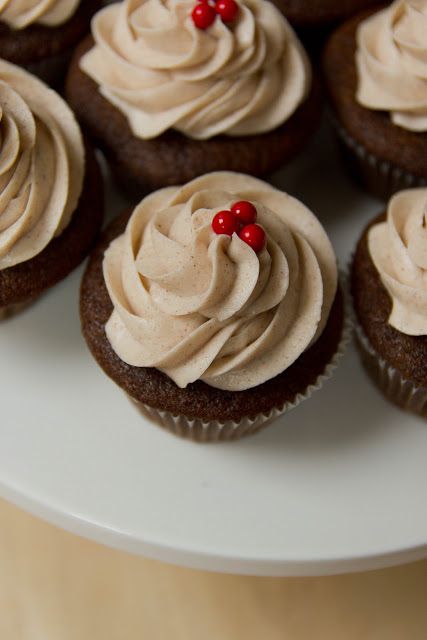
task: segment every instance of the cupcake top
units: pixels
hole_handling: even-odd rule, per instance
[[[357,93],[357,99],[360,104],[371,109],[389,111],[394,124],[414,132],[427,132],[427,0],[396,0],[390,6],[362,22],[357,32],[357,65],[359,81]]]
[[[368,243],[370,254],[384,285],[392,300],[392,310],[389,320],[389,324],[404,334],[418,336],[427,335],[427,187],[403,191],[397,194],[390,201],[387,214],[387,221],[373,226],[369,232]]]
[[[50,27],[55,27],[60,25],[67,21],[75,12],[81,0],[0,0],[0,22],[5,22],[11,29],[23,29],[33,24],[38,24]]]
[[[289,24],[273,4],[264,0],[239,0],[234,20],[226,23],[218,14],[208,28],[198,28],[192,15],[196,5],[193,0],[126,0],[105,8],[96,15],[91,26],[96,45],[81,59],[81,69],[98,83],[101,94],[125,115],[135,136],[147,139],[155,137],[172,128],[193,139],[206,139],[219,134],[234,136],[258,134],[274,129],[286,121],[306,98],[310,84],[310,68],[305,54]],[[206,3],[207,10],[213,12],[212,6]]]
[[[55,236],[59,235],[69,222],[78,202],[82,188],[84,169],[84,149],[80,130],[71,111],[62,98],[36,78],[21,68],[0,59],[0,270],[28,260],[40,253]]]
[[[223,390],[244,390],[258,385],[284,371],[320,336],[326,324],[337,288],[337,269],[333,250],[324,230],[314,215],[302,204],[288,195],[255,178],[233,172],[215,172],[195,179],[184,186],[161,189],[146,197],[133,211],[124,234],[111,243],[104,256],[104,277],[114,309],[106,327],[107,337],[115,353],[128,364],[139,367],[155,367],[165,372],[181,389],[198,379]],[[228,235],[219,232],[214,221],[216,215],[242,199],[256,208],[257,221],[266,234],[266,245],[258,247],[258,253],[236,233]]]

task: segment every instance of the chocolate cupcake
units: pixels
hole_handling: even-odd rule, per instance
[[[191,0],[132,0],[105,7],[92,22],[92,37],[84,41],[74,56],[67,81],[66,94],[82,125],[105,153],[117,178],[130,190],[138,194],[165,186],[184,183],[198,175],[215,170],[226,169],[261,175],[270,173],[288,161],[303,148],[318,125],[321,108],[318,82],[313,82],[306,54],[286,20],[272,4],[263,0],[227,0],[226,5],[233,7],[234,15],[217,14],[209,3],[196,4]]]
[[[351,287],[356,320],[356,333],[363,364],[374,381],[390,401],[405,409],[427,418],[427,187],[401,191],[390,200],[387,213],[376,218],[364,232],[358,244],[351,270]]]
[[[397,0],[392,5],[373,15],[364,14],[344,24],[332,36],[326,48],[323,61],[324,73],[334,121],[350,171],[369,192],[386,200],[394,193],[408,187],[424,186],[427,181],[427,0]]]
[[[96,239],[103,219],[102,179],[93,152],[84,148],[80,130],[71,111],[62,98],[36,78],[19,67],[0,59],[0,319],[19,310],[67,275],[88,254]]]
[[[254,432],[305,399],[329,377],[342,350],[343,322],[343,300],[337,284],[336,258],[325,232],[313,214],[295,199],[254,178],[233,172],[217,172],[197,178],[183,187],[164,188],[146,197],[136,208],[113,221],[90,260],[81,287],[81,328],[92,354],[106,373],[124,390],[143,413],[173,432],[192,439],[209,441],[235,439]]]
[[[53,86],[57,86],[62,82],[73,51],[77,45],[89,30],[91,17],[102,5],[102,0],[25,0],[3,0],[0,4],[0,57],[25,68]]]

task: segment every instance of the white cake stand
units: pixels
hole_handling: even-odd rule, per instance
[[[178,439],[143,420],[123,394],[103,373],[90,356],[79,330],[78,303],[79,271],[44,297],[32,309],[0,326],[1,413],[0,418],[0,494],[36,515],[73,532],[126,551],[197,568],[271,576],[324,574],[382,567],[427,556],[427,423],[391,407],[367,380],[351,347],[333,378],[312,399],[254,437],[231,444],[199,445]],[[326,129],[293,167],[276,177],[275,183],[304,201],[322,218],[344,267],[363,226],[382,206],[353,188],[342,172]],[[110,209],[117,211],[122,204],[110,189]]]

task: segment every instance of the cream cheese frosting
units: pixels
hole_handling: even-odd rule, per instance
[[[285,122],[305,99],[310,87],[310,68],[304,51],[288,23],[273,4],[264,0],[240,0],[238,18],[227,26],[219,18],[206,30],[197,29],[190,15],[196,3],[192,0],[125,0],[105,8],[96,15],[92,23],[95,45],[80,61],[81,69],[98,84],[101,94],[125,115],[135,136],[146,139],[154,138],[172,127],[193,139],[206,139],[219,134],[234,136],[259,134],[273,129]]]
[[[155,367],[165,372],[181,389],[199,379],[214,387],[233,391],[247,389],[260,384],[284,371],[320,336],[326,324],[337,287],[337,271],[334,253],[325,231],[312,213],[299,201],[255,178],[233,172],[215,172],[195,179],[184,186],[161,189],[146,197],[133,211],[124,234],[113,241],[105,253],[103,266],[105,282],[114,308],[106,326],[106,335],[114,351],[125,362],[136,367]],[[211,226],[214,215],[242,198],[256,205],[259,224],[264,228],[267,238],[266,246],[258,255],[237,236],[215,235]]]
[[[392,300],[392,310],[389,320],[389,324],[406,335],[422,336],[427,335],[427,188],[419,188],[400,192],[391,199],[387,214],[387,221],[376,225],[369,232],[368,245],[371,257]]]
[[[0,59],[0,270],[28,260],[40,253],[55,236],[59,235],[68,224],[77,205],[82,189],[84,169],[84,150],[81,133],[73,114],[61,97],[28,72]]]
[[[358,73],[357,101],[367,108],[390,112],[393,123],[405,129],[417,132],[427,132],[427,0],[396,0],[391,6],[377,13],[360,24],[357,35],[357,51],[356,58]]]
[[[33,24],[38,24],[50,27],[55,27],[62,24],[71,18],[80,3],[80,0],[0,0],[0,21],[6,23],[10,28],[18,30],[23,29]]]

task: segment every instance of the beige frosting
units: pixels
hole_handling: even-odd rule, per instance
[[[234,23],[226,26],[218,16],[210,28],[203,30],[196,28],[190,15],[195,5],[194,0],[126,0],[106,8],[95,16],[91,28],[97,45],[81,59],[81,68],[99,84],[101,94],[125,115],[135,136],[146,139],[156,137],[171,127],[192,138],[205,139],[223,133],[232,136],[257,134],[274,129],[288,119],[306,97],[310,83],[310,71],[306,56],[293,31],[273,4],[264,0],[239,0],[239,14]]]
[[[123,361],[134,366],[155,367],[164,371],[182,388],[199,378],[212,386],[227,390],[241,390],[256,386],[284,371],[318,338],[325,326],[337,288],[337,269],[332,247],[318,220],[304,205],[288,195],[255,178],[232,172],[215,172],[196,179],[184,186],[163,189],[148,196],[135,208],[124,234],[115,240],[104,254],[104,277],[114,308],[106,327],[107,336],[114,350]],[[242,198],[253,202],[258,212],[258,221],[267,233],[267,246],[258,255],[235,234],[231,237],[214,233],[210,225],[216,213]]]
[[[357,99],[362,105],[371,109],[390,111],[393,123],[408,130],[419,132],[427,132],[427,0],[397,0],[389,7],[369,18],[360,25],[357,36],[357,64],[359,80],[357,95]]]
[[[69,222],[78,202],[82,187],[84,168],[84,150],[80,130],[71,111],[61,97],[23,69],[0,59],[0,270],[28,260],[41,252],[53,238],[61,232]]]
[[[23,29],[35,23],[51,27],[60,25],[67,21],[75,12],[81,0],[0,0],[0,21],[6,23],[11,29]]]
[[[389,324],[403,333],[416,336],[427,335],[427,188],[419,188],[400,192],[392,198],[389,204],[386,222],[376,225],[370,230],[368,240],[370,254],[384,285],[391,297],[393,304]]]

